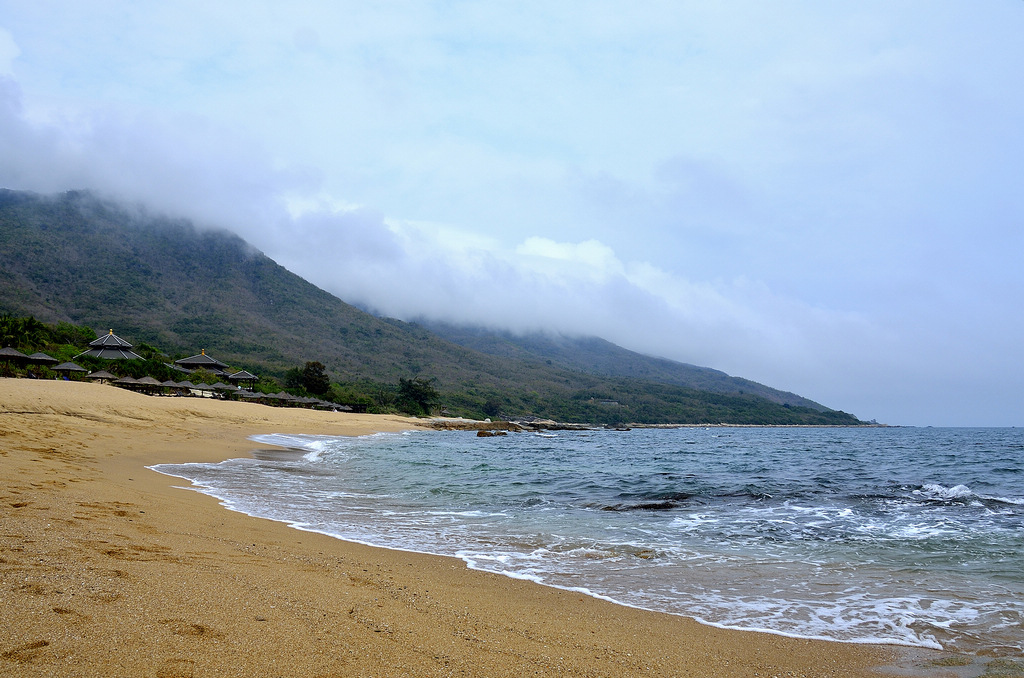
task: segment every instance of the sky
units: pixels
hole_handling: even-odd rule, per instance
[[[0,0],[0,187],[48,193],[81,188],[237,233],[287,268],[351,303],[409,321],[420,317],[513,330],[600,336],[632,350],[717,369],[799,394],[866,420],[905,425],[1024,426],[1024,1],[637,0],[577,3],[408,1],[97,3]]]

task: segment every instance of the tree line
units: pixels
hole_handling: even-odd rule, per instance
[[[404,413],[416,416],[429,415],[439,407],[442,399],[440,392],[434,387],[435,379],[426,377],[402,378],[394,384],[363,381],[346,383],[332,381],[321,361],[308,361],[302,366],[288,369],[280,380],[264,374],[254,386],[255,391],[266,393],[282,391],[298,396],[312,396],[372,413]],[[149,344],[139,343],[132,348],[142,359],[112,361],[79,355],[99,335],[90,328],[62,321],[55,324],[47,324],[32,316],[18,316],[8,313],[0,313],[0,347],[10,347],[26,353],[44,352],[61,362],[74,361],[90,371],[104,369],[117,375],[138,378],[150,376],[160,381],[181,381],[181,372],[170,365],[173,361],[186,355],[169,356]],[[0,376],[57,376],[49,368],[17,366],[8,362],[0,364]],[[214,383],[221,378],[211,372],[199,369],[187,376],[192,383]],[[254,365],[251,370],[260,371]]]

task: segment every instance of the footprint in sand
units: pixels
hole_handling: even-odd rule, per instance
[[[91,615],[86,615],[72,609],[64,607],[57,606],[52,608],[53,612],[54,612],[65,617],[64,618],[73,623],[83,622],[91,619]]]
[[[166,625],[176,635],[190,637],[200,637],[212,639],[219,639],[224,637],[223,633],[201,623],[194,623],[181,619],[166,619],[159,622]]]
[[[32,661],[37,658],[50,643],[46,640],[38,640],[23,644],[0,653],[0,658],[21,663],[27,663]]]

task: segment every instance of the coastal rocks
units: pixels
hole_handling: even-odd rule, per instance
[[[489,432],[496,432],[521,431],[525,429],[514,422],[502,421],[480,421],[465,419],[455,419],[435,418],[426,423],[427,426],[436,430],[455,430]]]
[[[450,430],[477,431],[479,437],[488,437],[492,435],[504,435],[508,432],[574,431],[607,430],[629,431],[631,427],[625,426],[612,427],[581,423],[557,422],[553,420],[534,417],[526,417],[510,421],[480,421],[461,418],[435,418],[428,421],[425,425],[436,430]]]
[[[594,430],[595,426],[588,424],[557,422],[549,419],[530,418],[514,421],[513,423],[520,427],[521,430],[532,431],[571,431]]]

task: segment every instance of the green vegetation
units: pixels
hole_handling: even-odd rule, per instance
[[[56,353],[64,355],[76,346],[83,346],[96,339],[97,335],[93,330],[66,322],[60,322],[55,325],[48,325],[31,316],[17,317],[9,313],[0,313],[0,347],[10,347],[20,350],[35,352],[41,350],[56,358]],[[75,353],[81,352],[75,349]]]
[[[315,395],[321,396],[327,393],[330,387],[330,381],[323,364],[317,361],[312,361],[306,363],[302,371],[301,379],[302,385],[307,391]]]
[[[367,314],[289,272],[234,235],[222,231],[200,230],[188,222],[149,215],[76,191],[52,197],[0,190],[0,250],[9,254],[0,270],[0,310],[11,318],[31,316],[49,328],[55,346],[71,347],[55,357],[66,361],[82,350],[89,339],[110,328],[135,345],[156,378],[165,362],[204,350],[230,365],[263,376],[258,390],[313,395],[374,411],[433,411],[442,406],[453,415],[475,418],[528,416],[599,424],[648,423],[859,424],[858,419],[800,397],[707,369],[641,356],[596,339],[525,337],[427,327]],[[32,335],[27,327],[17,337]]]
[[[749,380],[730,376],[721,371],[638,354],[596,337],[574,338],[537,333],[521,335],[469,327],[460,327],[438,322],[422,321],[425,327],[439,336],[462,346],[490,355],[511,359],[543,360],[547,364],[600,376],[640,380],[704,391],[734,395],[753,394],[777,403],[826,411],[822,405],[792,393],[780,391]]]
[[[421,377],[411,379],[400,378],[396,403],[401,411],[414,415],[425,415],[430,413],[440,400],[440,394],[433,386],[435,379],[428,379]]]

